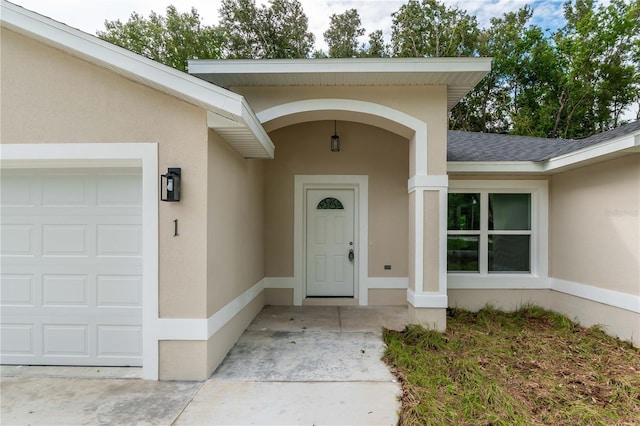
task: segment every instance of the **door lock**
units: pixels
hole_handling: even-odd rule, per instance
[[[350,249],[348,255],[349,261],[353,262],[354,260],[354,250],[352,249]]]

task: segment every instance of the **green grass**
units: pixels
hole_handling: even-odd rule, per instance
[[[514,312],[506,313],[488,306],[476,313],[458,309],[448,309],[447,332],[441,333],[411,324],[402,331],[383,330],[386,347],[384,359],[393,369],[404,387],[399,425],[549,425],[640,425],[640,350],[629,343],[608,336],[601,327],[583,328],[562,315],[534,306],[525,306]]]

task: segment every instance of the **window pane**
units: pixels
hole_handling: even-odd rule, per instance
[[[531,194],[489,194],[489,230],[531,230]]]
[[[448,193],[448,230],[480,230],[480,194]]]
[[[343,204],[337,199],[332,197],[328,197],[320,201],[317,206],[317,209],[344,209]]]
[[[479,256],[478,254],[479,236],[451,235],[448,236],[447,259],[447,267],[448,271],[454,271],[479,272]]]
[[[489,272],[530,272],[530,235],[490,235],[488,239],[488,266]]]

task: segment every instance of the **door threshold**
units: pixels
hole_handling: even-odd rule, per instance
[[[358,299],[351,297],[308,297],[303,300],[302,305],[305,306],[358,306]]]

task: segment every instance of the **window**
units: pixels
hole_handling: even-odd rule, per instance
[[[500,192],[496,191],[458,192],[452,189],[448,195],[447,270],[454,273],[477,273],[484,274],[507,273],[523,273],[528,274],[532,272],[532,248],[533,244],[532,213],[532,192]]]
[[[338,199],[331,197],[327,197],[329,198],[325,198],[318,203],[317,208],[318,209],[340,209],[340,210],[344,209],[343,205]]]

